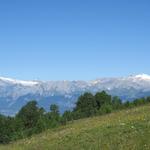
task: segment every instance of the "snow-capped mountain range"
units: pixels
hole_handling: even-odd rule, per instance
[[[81,94],[85,92],[89,92],[96,93],[96,92],[104,90],[110,94],[115,96],[119,96],[123,100],[132,100],[136,98],[148,96],[150,96],[150,76],[145,74],[140,74],[142,75],[132,75],[127,77],[109,78],[101,78],[96,80],[86,81],[25,81],[12,79],[8,78],[0,77],[0,113],[7,115],[13,115],[24,105],[29,101],[32,100],[37,100],[39,105],[43,107],[47,110],[49,109],[50,104],[54,103],[58,105],[59,105],[61,112],[65,111],[64,110],[73,108],[75,103],[77,99]]]

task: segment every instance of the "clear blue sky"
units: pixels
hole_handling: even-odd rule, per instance
[[[62,80],[73,80],[82,79],[86,80],[93,79],[100,77],[115,76],[124,76],[132,74],[146,73],[150,74],[150,0],[1,0],[0,3],[0,76],[11,77],[21,79]]]

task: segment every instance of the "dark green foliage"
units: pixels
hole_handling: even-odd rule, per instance
[[[133,101],[133,104],[136,106],[141,105],[146,103],[146,99],[144,98],[139,98],[141,99],[137,99]]]
[[[73,119],[73,113],[70,111],[65,111],[61,119],[61,123],[64,124],[65,124],[69,121],[72,121]]]
[[[60,117],[59,108],[57,105],[53,104],[50,106],[50,111],[47,116],[48,116],[50,125],[51,127],[55,127],[59,125],[60,121]]]
[[[36,125],[35,132],[38,133],[39,133],[46,130],[47,128],[48,130],[48,121],[46,117],[47,116],[41,116],[38,120]]]
[[[77,119],[85,117],[89,117],[94,115],[101,114],[111,113],[113,109],[119,109],[121,106],[121,101],[118,97],[114,97],[112,101],[112,99],[111,95],[109,95],[104,91],[94,94],[96,95],[94,96],[90,93],[85,93],[85,94],[80,96],[76,104],[76,106],[74,110],[74,118]]]
[[[116,96],[114,97],[113,97],[112,101],[112,105],[113,109],[120,109],[122,106],[122,102],[120,98]]]
[[[0,143],[3,143],[4,144],[9,142],[10,136],[10,132],[9,134],[10,130],[9,122],[7,118],[7,117],[0,115]]]
[[[83,118],[80,111],[79,111],[75,109],[72,113],[73,120],[77,120],[81,118]]]
[[[101,115],[111,113],[113,109],[113,106],[109,104],[105,104],[103,105],[102,105],[99,111],[100,116]]]
[[[127,108],[131,107],[131,103],[128,101],[127,100],[124,104],[124,107]]]
[[[111,95],[109,95],[104,91],[96,93],[95,98],[97,104],[97,108],[100,109],[102,105],[103,106],[105,104],[110,104],[111,102]]]
[[[39,119],[43,114],[43,110],[42,108],[38,108],[37,103],[36,101],[33,101],[29,102],[26,106],[22,107],[22,108],[17,115],[17,118],[21,120],[23,122],[24,128],[29,129],[35,127]]]
[[[81,118],[84,117],[88,117],[94,115],[96,113],[97,109],[96,110],[97,104],[95,98],[91,93],[85,93],[85,94],[80,96],[76,104],[75,113],[76,111],[80,113]]]
[[[150,97],[147,97],[146,100],[146,102],[150,102]]]
[[[53,104],[50,106],[50,109],[51,113],[55,114],[56,115],[60,114],[59,113],[59,109],[57,105]]]

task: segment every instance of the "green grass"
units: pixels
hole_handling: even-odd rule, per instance
[[[150,105],[145,105],[147,106],[143,106],[131,109],[121,111],[113,113],[108,115],[79,120],[62,127],[53,130],[49,130],[41,134],[33,136],[32,138],[28,139],[21,140],[4,146],[0,146],[0,150],[149,150],[150,148]]]

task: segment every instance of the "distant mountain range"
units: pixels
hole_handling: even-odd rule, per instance
[[[130,100],[141,97],[150,96],[150,76],[145,74],[141,74],[141,75],[130,76],[126,77],[110,78],[101,78],[96,80],[86,81],[25,81],[12,79],[8,78],[0,77],[0,113],[7,115],[13,115],[18,112],[19,109],[29,101],[32,100],[37,100],[39,105],[43,107],[47,110],[49,110],[49,106],[54,103],[58,105],[59,105],[61,113],[65,110],[72,109],[74,106],[77,99],[81,94],[85,92],[89,92],[96,93],[96,92],[104,90],[110,94],[115,96],[115,95],[120,97],[123,101]]]

